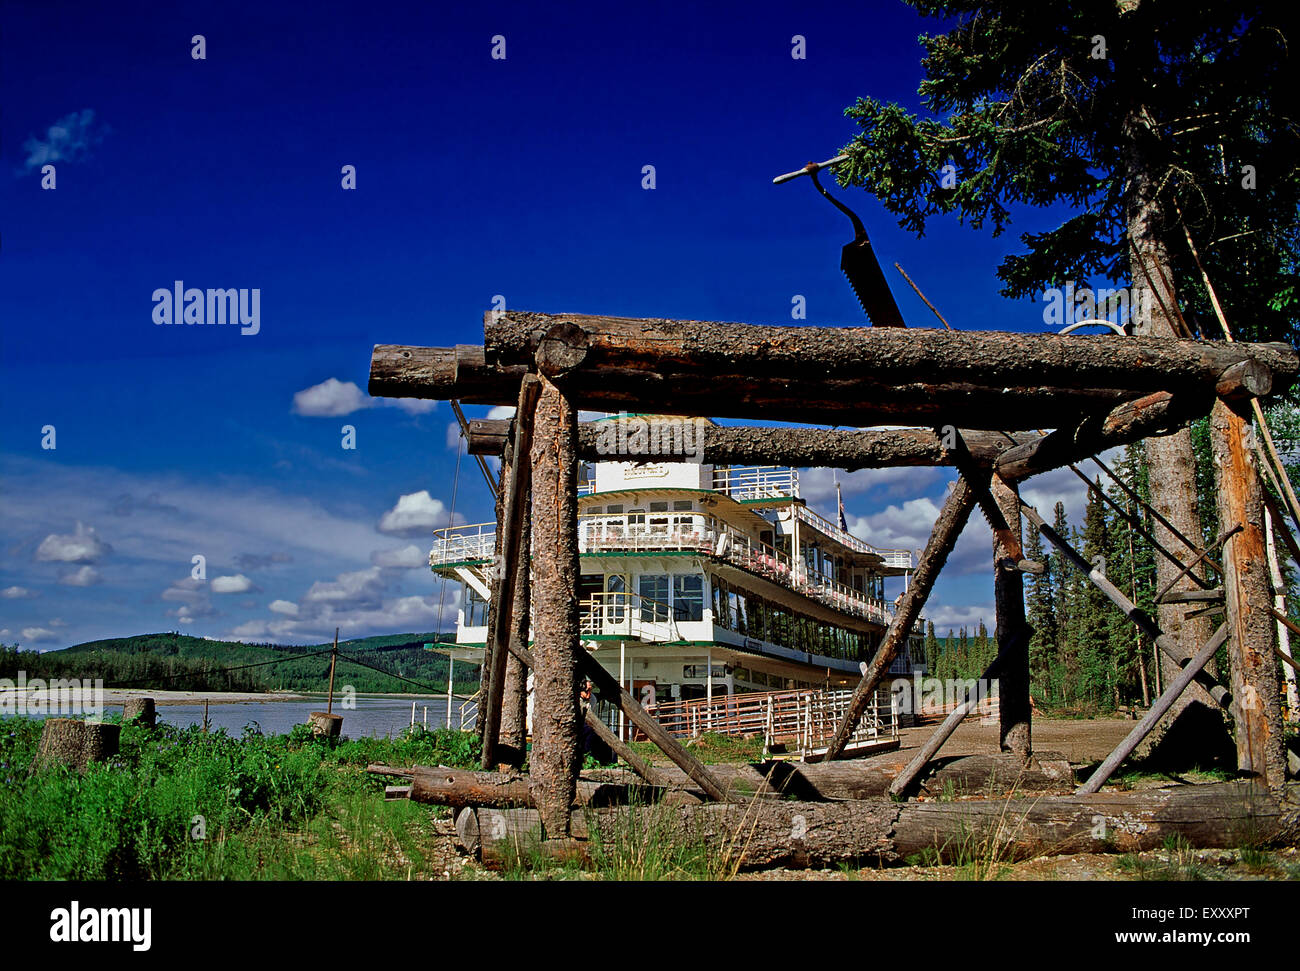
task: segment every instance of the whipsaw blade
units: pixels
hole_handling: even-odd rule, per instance
[[[872,326],[891,327],[906,327],[905,323],[897,306],[869,241],[864,238],[845,245],[842,250],[841,270],[845,274]]]

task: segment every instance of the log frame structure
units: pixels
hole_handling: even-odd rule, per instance
[[[1185,671],[1167,694],[1195,681],[1235,715],[1240,768],[1276,795],[1286,788],[1272,629],[1263,539],[1260,485],[1241,414],[1255,398],[1284,390],[1300,375],[1300,355],[1287,345],[1123,337],[860,328],[782,327],[504,311],[485,314],[485,344],[433,349],[377,344],[371,359],[370,394],[520,406],[511,422],[470,422],[470,451],[497,454],[514,438],[511,482],[522,469],[519,450],[531,429],[529,488],[505,489],[504,522],[531,490],[536,614],[532,655],[510,630],[511,604],[496,602],[508,582],[494,584],[493,691],[503,682],[506,651],[533,667],[537,683],[529,810],[548,839],[574,837],[572,808],[578,793],[578,671],[588,670],[602,693],[659,727],[581,647],[577,622],[576,467],[582,458],[610,458],[592,427],[577,423],[578,408],[856,426],[848,429],[706,427],[703,444],[704,462],[783,462],[851,469],[900,465],[952,465],[960,469],[909,585],[824,757],[837,758],[918,615],[974,507],[992,504],[1006,517],[994,543],[999,655],[987,674],[1004,681],[1001,740],[1004,754],[1029,767],[1031,747],[1022,571],[1033,572],[1018,552],[1020,511]],[[1233,671],[1231,693],[1200,669],[1209,645],[1193,651],[1175,643],[1019,500],[1016,483],[1110,448],[1174,432],[1212,411],[1224,550],[1228,642]],[[714,801],[727,799],[721,783],[666,733],[647,733]],[[950,718],[898,781],[896,795],[921,773],[957,722]],[[642,763],[636,770],[649,781],[660,781],[659,772]],[[861,427],[885,423],[927,426],[892,430]],[[498,579],[514,578],[515,561],[509,556]],[[532,383],[540,389],[535,404],[523,394]],[[489,768],[489,739],[485,731],[483,768]]]

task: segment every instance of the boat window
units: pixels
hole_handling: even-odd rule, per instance
[[[672,508],[676,511],[688,511],[693,509],[693,503],[689,500],[682,501],[675,501]]]
[[[668,510],[668,504],[665,500],[661,502],[649,502],[649,510],[652,512],[663,512]]]
[[[640,597],[641,618],[643,622],[664,622],[668,621],[669,585],[669,575],[644,574],[639,577],[638,590]]]
[[[471,586],[464,584],[464,619],[463,626],[470,627],[485,626],[487,621],[488,602]]]
[[[607,507],[607,512],[610,514],[620,514],[624,512],[624,508],[622,504],[612,504]]]
[[[703,575],[674,574],[673,579],[673,603],[675,616],[678,621],[702,621],[703,611]]]

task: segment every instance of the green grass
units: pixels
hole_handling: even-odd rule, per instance
[[[0,879],[146,880],[151,879],[382,879],[431,875],[426,850],[433,837],[433,816],[427,807],[381,799],[386,779],[366,774],[366,763],[475,765],[476,748],[472,734],[414,729],[397,739],[363,739],[332,744],[313,739],[304,725],[287,735],[231,737],[226,733],[161,726],[153,732],[131,724],[122,728],[120,752],[110,763],[92,766],[83,774],[58,766],[28,774],[43,723],[27,718],[0,719]]]
[[[1164,840],[1163,851],[1152,860],[1136,854],[1125,854],[1116,861],[1117,867],[1139,880],[1180,881],[1201,881],[1214,878],[1213,871],[1199,862],[1195,850],[1181,835],[1172,834]]]

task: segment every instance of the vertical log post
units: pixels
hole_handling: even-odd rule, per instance
[[[534,692],[534,743],[529,767],[534,797],[547,839],[567,837],[581,759],[579,727],[582,721],[578,698],[578,655],[580,651],[577,587],[578,574],[576,451],[577,412],[566,396],[543,373],[535,413],[535,432],[531,448],[532,480],[532,524],[536,548],[535,575]]]
[[[536,376],[528,375],[522,380],[518,401],[513,456],[503,490],[497,533],[497,557],[492,567],[492,614],[485,655],[485,689],[482,710],[482,745],[481,768],[488,770],[495,767],[507,660],[507,645],[512,627],[511,615],[515,603],[514,588],[519,572],[519,561],[527,571],[528,549],[521,542],[524,521],[527,515],[529,456],[534,427],[534,406],[539,396],[540,386]]]
[[[1216,501],[1221,536],[1240,526],[1224,543],[1224,590],[1230,635],[1228,645],[1234,725],[1239,770],[1257,775],[1262,783],[1274,790],[1284,785],[1286,768],[1277,671],[1274,650],[1271,598],[1263,526],[1263,508],[1259,475],[1248,441],[1249,428],[1243,416],[1224,400],[1216,400],[1211,413],[1210,429],[1217,489]]]
[[[867,706],[874,697],[875,691],[901,647],[906,644],[912,628],[946,560],[962,531],[975,504],[974,494],[963,478],[959,477],[942,508],[910,584],[901,599],[880,646],[855,690],[845,714],[825,754],[825,761],[831,761],[841,755]]]
[[[514,584],[514,601],[510,616],[508,635],[510,653],[506,663],[501,710],[500,729],[497,750],[497,761],[519,769],[525,761],[527,740],[527,668],[514,652],[516,647],[527,648],[529,643],[531,586],[530,578],[531,518],[525,515],[520,532],[521,555],[516,559],[516,574]]]
[[[1032,754],[1029,653],[1030,632],[1025,615],[1023,576],[1012,558],[1014,552],[1004,547],[994,533],[994,582],[999,688],[1000,749],[1018,756],[1027,766]],[[1022,544],[1022,523],[1018,486],[993,475],[991,482],[991,492],[1017,543]]]

